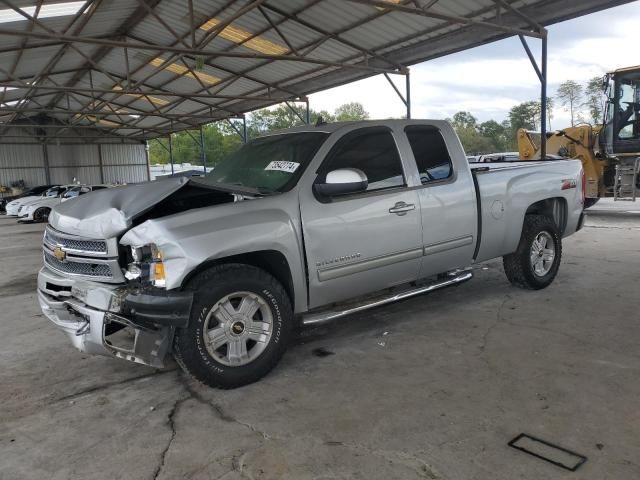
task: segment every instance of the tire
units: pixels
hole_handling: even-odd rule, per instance
[[[520,241],[516,252],[503,257],[503,264],[506,276],[511,283],[517,287],[536,290],[545,288],[551,284],[558,273],[562,251],[562,244],[560,234],[554,221],[549,217],[542,215],[526,215]],[[534,246],[534,242],[545,240],[546,245],[541,254],[536,254],[540,249],[540,242]],[[549,250],[553,249],[553,256],[552,260]]]
[[[47,222],[48,221],[48,217],[51,210],[50,208],[45,207],[41,207],[37,209],[36,210],[33,215],[33,221],[37,223]]]
[[[584,205],[584,209],[587,209],[595,205],[600,199],[598,198],[585,198]]]
[[[211,387],[230,389],[253,383],[271,371],[283,356],[293,332],[294,318],[290,299],[284,288],[275,278],[259,268],[241,264],[226,264],[213,267],[197,276],[188,286],[196,291],[188,327],[176,330],[173,352],[178,364],[194,378]],[[241,313],[244,307],[249,311],[248,315]]]

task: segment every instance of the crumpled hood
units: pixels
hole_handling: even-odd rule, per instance
[[[52,227],[65,233],[94,238],[109,238],[118,236],[131,227],[133,219],[142,214],[173,193],[185,186],[190,181],[186,176],[157,181],[99,190],[59,204],[52,211],[49,217],[49,222]]]

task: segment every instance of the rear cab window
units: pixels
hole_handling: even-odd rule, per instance
[[[417,167],[419,172],[421,183],[425,185],[448,180],[453,177],[454,172],[452,163],[445,140],[438,129],[430,126],[413,125],[405,128],[405,133],[410,144]]]

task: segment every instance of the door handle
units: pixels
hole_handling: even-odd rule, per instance
[[[415,205],[413,204],[408,204],[404,202],[397,202],[394,206],[389,209],[389,213],[396,214],[400,216],[406,215],[406,213],[410,211],[415,209]]]

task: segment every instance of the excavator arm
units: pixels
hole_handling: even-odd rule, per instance
[[[586,198],[599,198],[604,186],[603,182],[604,172],[607,161],[598,157],[596,153],[600,128],[585,124],[549,133],[547,137],[547,155],[552,158],[557,157],[581,160],[586,178]],[[521,160],[540,160],[540,133],[520,128],[517,133],[518,150]]]

